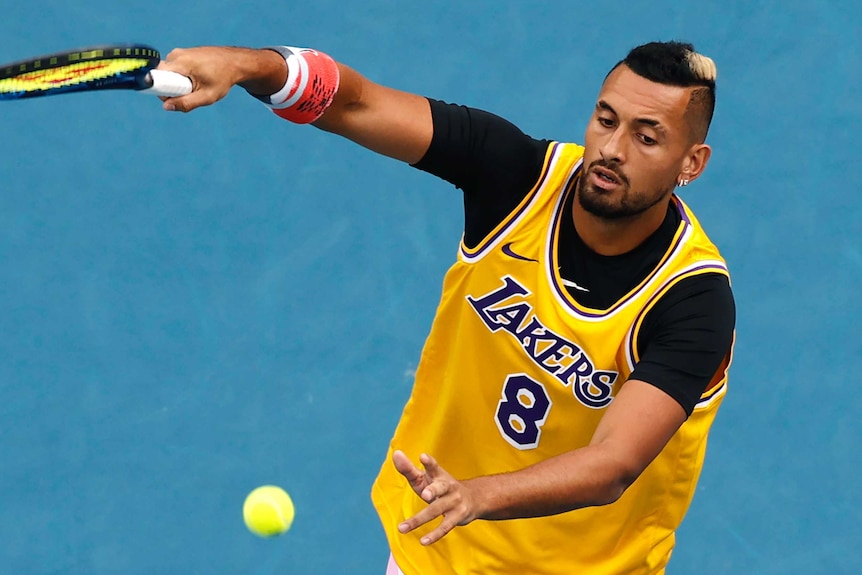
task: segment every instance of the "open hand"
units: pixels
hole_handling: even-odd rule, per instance
[[[420,542],[424,545],[430,545],[439,540],[455,527],[466,525],[479,516],[476,494],[469,488],[469,481],[458,481],[442,468],[432,456],[425,454],[420,455],[420,461],[424,468],[424,471],[413,464],[403,452],[395,450],[392,457],[395,467],[409,482],[416,494],[429,505],[414,516],[405,520],[397,527],[401,533],[407,533],[441,516],[443,520],[437,528],[421,538]]]

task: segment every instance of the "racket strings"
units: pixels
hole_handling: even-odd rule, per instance
[[[13,77],[0,80],[0,94],[9,93],[21,93],[45,91],[78,85],[84,85],[112,78],[125,77],[137,71],[146,69],[151,66],[150,60],[143,58],[115,58],[113,59],[82,61],[53,68],[31,71]]]

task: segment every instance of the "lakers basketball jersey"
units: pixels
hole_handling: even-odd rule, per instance
[[[422,354],[413,389],[371,494],[395,558],[405,575],[488,575],[493,574],[588,575],[662,574],[674,544],[674,533],[689,506],[704,457],[708,430],[723,397],[729,355],[697,407],[659,455],[617,502],[547,517],[498,521],[478,520],[456,529],[428,548],[418,542],[437,522],[404,536],[396,526],[426,506],[391,463],[392,449],[401,449],[416,463],[421,452],[430,453],[456,479],[516,471],[575,448],[587,446],[602,416],[639,361],[636,344],[642,319],[664,292],[684,278],[703,273],[728,273],[724,262],[688,208],[676,196],[672,199],[682,218],[673,241],[657,268],[628,294],[607,310],[586,309],[577,304],[562,284],[557,261],[557,239],[566,198],[580,174],[583,147],[557,143],[550,145],[539,181],[516,209],[476,249],[461,245],[458,258],[445,277],[441,302]]]

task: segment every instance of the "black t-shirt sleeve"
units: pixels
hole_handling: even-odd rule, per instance
[[[720,274],[703,274],[684,279],[669,289],[648,313],[638,336],[637,346],[641,358],[630,378],[647,382],[661,389],[677,400],[689,416],[725,358],[731,346],[735,324],[735,304],[728,278]]]
[[[431,144],[425,156],[413,166],[444,179],[464,192],[465,224],[464,241],[468,247],[474,247],[513,211],[535,184],[540,175],[549,141],[532,139],[510,122],[498,116],[482,110],[429,99],[434,130]]]

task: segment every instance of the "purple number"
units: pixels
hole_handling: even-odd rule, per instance
[[[502,398],[498,405],[496,416],[496,423],[503,437],[513,446],[523,450],[537,448],[541,434],[541,428],[545,421],[551,406],[551,402],[543,385],[523,374],[509,376],[506,380],[503,390]]]

